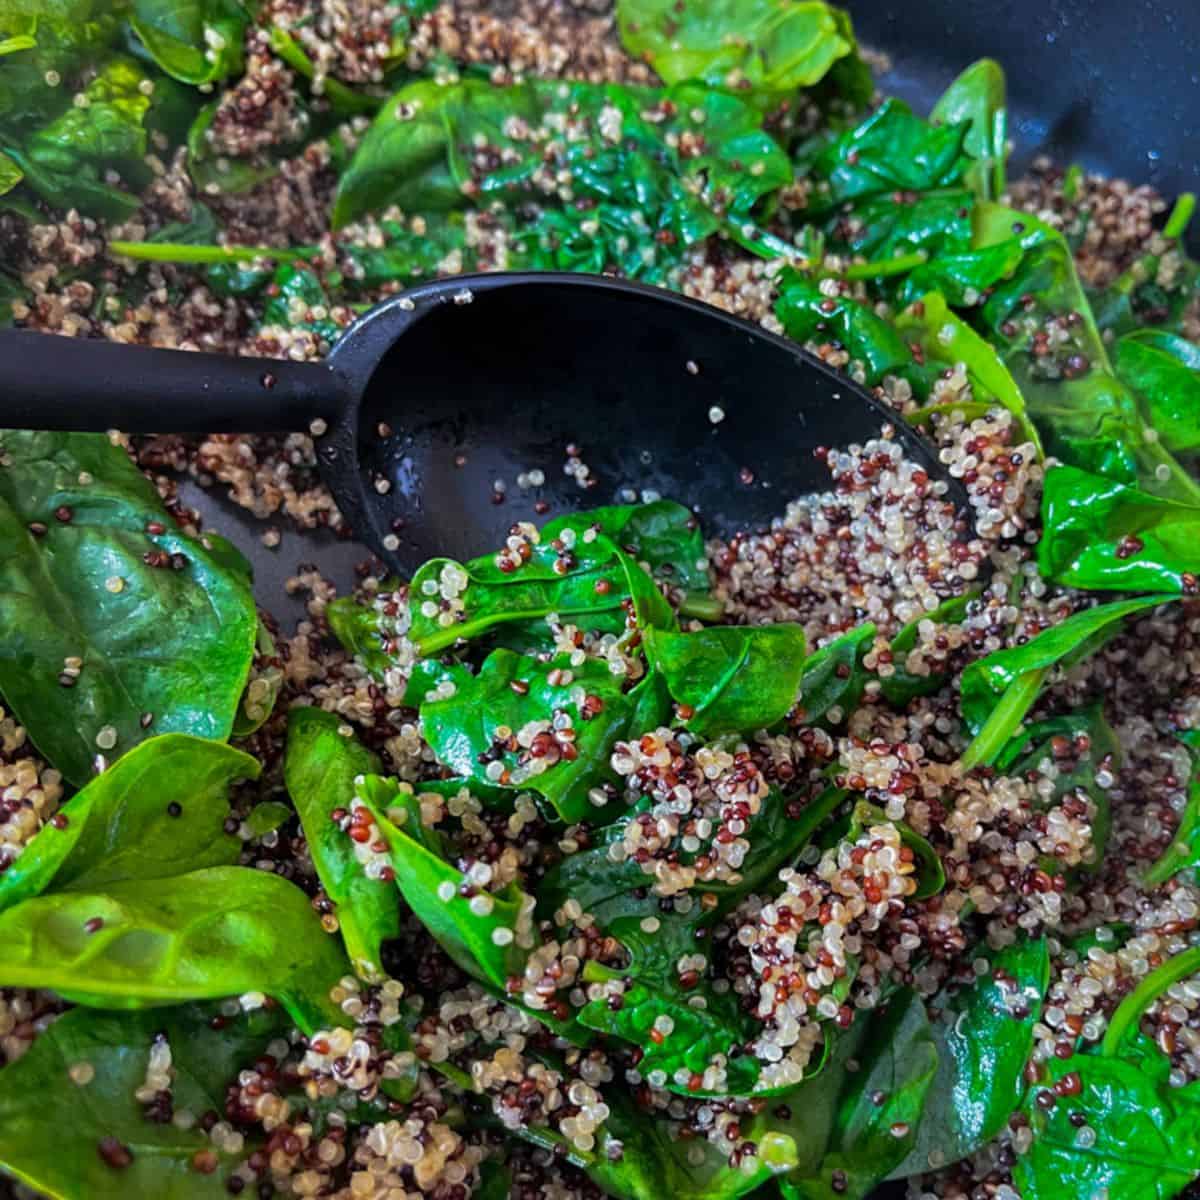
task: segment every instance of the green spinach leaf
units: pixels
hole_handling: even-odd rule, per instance
[[[1175,452],[1194,452],[1200,449],[1200,347],[1177,335],[1164,330],[1150,328],[1131,331],[1118,341],[1115,362],[1117,375],[1142,398],[1147,422],[1157,433],[1168,450]]]
[[[380,769],[377,757],[362,747],[338,715],[307,706],[290,709],[284,768],[285,784],[299,815],[312,860],[327,896],[335,905],[342,937],[356,973],[370,981],[382,976],[381,944],[399,934],[399,911],[394,891],[383,879],[368,877],[356,854],[350,831],[358,781]]]
[[[1124,619],[1164,602],[1161,597],[1145,597],[1102,605],[1077,612],[1059,624],[1047,629],[1023,645],[1002,649],[972,663],[964,670],[961,683],[962,711],[966,724],[977,735],[961,759],[964,768],[992,762],[1011,738],[1036,699],[1051,668],[1057,666],[1067,669],[1079,662],[1120,632]]]
[[[200,1128],[150,1121],[135,1094],[144,1084],[152,1046],[161,1035],[171,1050],[172,1095],[175,1111],[200,1115],[211,1110],[224,1112],[227,1085],[266,1051],[272,1041],[287,1034],[289,1023],[281,1010],[261,1008],[213,1027],[217,1006],[194,1004],[146,1012],[101,1012],[77,1008],[56,1020],[21,1059],[0,1072],[0,1167],[23,1184],[57,1200],[82,1197],[111,1200],[140,1195],[172,1200],[220,1200],[228,1195],[227,1181],[238,1161],[219,1150]],[[131,1152],[131,1163],[119,1170],[107,1165],[97,1149],[108,1138]],[[212,1172],[197,1169],[192,1160],[203,1151],[217,1154],[218,1167]],[[85,1084],[74,1083],[70,1073],[86,1065],[93,1073]]]
[[[1045,937],[1021,941],[1000,951],[980,951],[989,968],[965,986],[948,986],[930,1002],[931,1032],[937,1052],[937,1068],[912,1148],[889,1177],[901,1178],[934,1170],[965,1158],[998,1134],[1025,1092],[1024,1069],[1033,1049],[1033,1027],[1039,1020],[1049,979],[1049,957]]]
[[[666,83],[695,79],[710,86],[748,94],[760,104],[770,104],[821,81],[839,61],[853,59],[863,71],[845,15],[819,0],[693,0],[681,7],[672,0],[620,0],[616,8],[622,40],[629,53],[647,61]]]
[[[239,779],[256,779],[262,768],[256,759],[222,744],[180,734],[167,734],[142,743],[82,789],[59,810],[59,820],[47,824],[0,877],[0,911],[45,891],[87,891],[116,882],[167,878],[203,868],[234,864],[241,850],[240,841],[224,832],[230,786]]]
[[[154,733],[181,732],[224,741],[231,732],[253,653],[258,622],[247,567],[230,568],[238,553],[213,537],[197,540],[179,533],[152,486],[104,435],[6,432],[0,435],[0,689],[41,752],[77,787],[88,782],[97,753],[113,759]]]
[[[100,1008],[144,1008],[256,992],[275,997],[305,1032],[345,1019],[329,998],[329,992],[350,966],[331,938],[324,933],[306,895],[289,881],[267,872],[232,866],[211,868],[173,877],[168,887],[158,880],[130,880],[87,891],[68,891],[33,897],[0,913],[0,985],[57,990],[78,1003]]]
[[[787,715],[800,697],[800,687],[806,661],[804,632],[800,625],[784,623],[754,627],[716,626],[689,633],[677,633],[651,628],[643,634],[652,666],[661,673],[672,697],[684,711],[681,715],[686,727],[703,738],[729,733],[747,733],[772,726]]]
[[[963,146],[974,161],[965,173],[964,180],[982,200],[995,200],[1005,191],[1005,167],[1008,154],[1006,84],[1003,70],[995,60],[984,58],[970,65],[951,84],[935,104],[930,114],[931,120],[951,126],[969,122]]]

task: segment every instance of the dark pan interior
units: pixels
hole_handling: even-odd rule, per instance
[[[1019,171],[1038,153],[1158,186],[1166,195],[1200,187],[1200,4],[1152,0],[934,0],[902,5],[894,0],[848,0],[861,40],[889,54],[893,67],[880,84],[924,112],[961,67],[986,54],[1000,60],[1008,76],[1014,145],[1013,171]],[[253,559],[261,600],[285,620],[299,612],[297,602],[285,596],[283,584],[301,562],[314,562],[343,588],[349,583],[352,566],[367,556],[363,547],[322,533],[296,533],[280,518],[281,544],[270,550],[260,543],[264,526],[220,498],[187,483],[183,493],[213,524],[229,533]],[[654,477],[642,483],[720,511],[728,490],[743,487],[733,474],[735,452],[730,448],[714,470],[714,493],[709,499],[694,485],[698,430],[707,437],[706,403],[693,404],[682,387],[668,397],[642,394],[647,419],[680,430],[678,453],[654,465]],[[457,431],[475,450],[480,471],[494,465],[513,487],[517,470],[533,466],[562,472],[562,457],[552,464],[501,460],[488,438],[504,426],[493,414],[478,427]],[[607,376],[617,385],[630,372],[625,347],[612,343],[602,354]],[[604,422],[575,395],[567,393],[567,418],[573,405],[594,446]],[[566,418],[553,431],[557,442],[574,436],[591,453],[582,431],[570,434]],[[789,497],[785,479],[769,495],[780,509]],[[612,495],[581,494],[582,503],[611,502]],[[672,487],[674,469],[691,483]],[[443,549],[464,548],[453,538]]]

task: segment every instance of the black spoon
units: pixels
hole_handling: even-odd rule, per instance
[[[314,364],[130,347],[16,331],[0,332],[0,428],[174,432],[314,432],[321,472],[349,526],[405,577],[435,553],[467,558],[502,543],[514,520],[542,521],[542,513],[634,500],[649,489],[701,512],[707,531],[724,534],[764,525],[793,498],[829,487],[828,470],[811,451],[866,441],[890,423],[906,455],[949,485],[948,499],[967,521],[967,496],[924,442],[881,403],[798,346],[698,301],[632,283],[576,274],[493,274],[424,283],[374,308],[346,331],[323,363]]]

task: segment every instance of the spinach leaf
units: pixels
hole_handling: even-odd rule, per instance
[[[711,993],[700,997],[706,1001],[702,1008],[688,1002],[697,998],[680,989],[675,965],[680,955],[695,950],[694,932],[700,917],[685,921],[677,917],[662,924],[654,941],[642,938],[627,976],[588,962],[583,977],[589,982],[620,978],[626,980],[618,995],[590,1000],[577,1014],[580,1025],[619,1038],[643,1049],[638,1069],[645,1078],[660,1076],[659,1086],[684,1095],[748,1095],[756,1091],[763,1063],[746,1049],[754,1034],[753,1025],[739,1009],[734,996]],[[621,918],[610,927],[628,943],[635,934],[637,918]],[[680,926],[678,936],[661,938],[672,924]]]
[[[240,72],[243,66],[243,44],[251,13],[236,0],[134,0],[129,20],[132,29],[157,64],[168,74],[184,83],[196,85],[212,84]]]
[[[533,943],[533,901],[512,882],[500,892],[490,893],[477,888],[465,875],[436,852],[436,844],[409,832],[409,825],[419,830],[419,820],[398,827],[378,808],[368,805],[386,843],[397,886],[414,914],[463,971],[503,992],[512,976],[522,977],[524,961]]]
[[[902,256],[914,255],[939,256],[943,253],[968,251],[971,243],[970,209],[974,200],[969,192],[959,189],[942,189],[923,193],[893,193],[862,198],[852,205],[843,206],[830,218],[825,228],[829,243],[836,249],[876,260],[890,272]],[[871,266],[856,263],[846,271],[848,277],[870,277]]]
[[[144,1084],[152,1046],[161,1035],[171,1050],[173,1102],[176,1112],[224,1112],[227,1086],[266,1051],[272,1041],[287,1034],[289,1023],[280,1010],[261,1008],[214,1027],[218,1006],[192,1004],[147,1012],[101,1012],[77,1008],[55,1020],[23,1057],[0,1072],[0,1167],[23,1184],[53,1198],[84,1197],[109,1200],[145,1195],[170,1200],[220,1200],[228,1195],[227,1180],[239,1160],[221,1152],[198,1126],[185,1129],[176,1124],[150,1121],[135,1094]],[[109,1138],[131,1151],[132,1161],[121,1170],[108,1166],[97,1151],[99,1144]],[[211,1173],[196,1169],[192,1159],[201,1152],[216,1153],[219,1166]],[[69,1073],[84,1065],[93,1070],[85,1084],[74,1083]]]
[[[977,589],[942,602],[934,609],[925,613],[906,624],[892,641],[889,648],[892,655],[893,673],[889,676],[880,678],[881,691],[890,704],[902,708],[917,696],[932,694],[941,688],[946,681],[944,674],[917,674],[908,670],[907,663],[909,655],[916,645],[922,622],[928,620],[937,625],[959,624],[966,618],[969,605],[980,596]]]
[[[153,733],[181,732],[224,741],[230,734],[252,658],[258,621],[247,568],[227,565],[241,556],[214,537],[196,540],[179,533],[152,486],[122,451],[102,435],[5,431],[0,436],[0,689],[41,752],[78,787],[91,778],[94,756],[117,757]]]
[[[121,881],[163,879],[192,871],[237,862],[241,841],[224,832],[230,786],[238,779],[257,779],[262,768],[256,759],[222,744],[175,733],[146,740],[92,781],[59,810],[60,820],[47,824],[0,877],[0,911],[45,891],[85,891]]]
[[[267,872],[232,866],[211,868],[173,877],[168,887],[159,880],[130,880],[87,891],[69,891],[32,897],[0,914],[0,985],[56,990],[78,1003],[100,1008],[143,1008],[256,992],[275,997],[305,1032],[344,1020],[327,993],[349,969],[344,956],[322,929],[306,895],[289,881]]]
[[[478,205],[510,233],[506,266],[515,268],[599,271],[611,266],[626,275],[664,281],[677,276],[688,248],[720,231],[756,253],[777,257],[788,245],[756,226],[753,211],[760,200],[792,180],[792,169],[782,148],[762,129],[762,114],[739,98],[686,82],[664,90],[609,84],[533,80],[503,88],[470,78],[444,85],[423,79],[407,85],[386,103],[359,144],[340,182],[333,213],[335,227],[394,203],[406,211],[437,214]],[[571,177],[571,200],[565,203],[552,181],[564,171]],[[571,137],[559,134],[569,124]]]
[[[910,1153],[938,1063],[938,1052],[922,1001],[907,989],[892,998],[883,1011],[872,1013],[865,1039],[855,1053],[860,1070],[844,1075],[836,1103],[834,1126],[818,1172],[809,1177],[787,1176],[781,1187],[784,1197],[808,1200],[831,1200],[838,1195],[865,1196]]]
[[[907,105],[891,97],[856,127],[831,137],[820,137],[810,146],[801,150],[801,165],[816,182],[804,216],[815,217],[843,203],[895,192],[926,192],[960,184],[972,163],[963,146],[969,125],[935,126],[914,115]]]
[[[996,200],[1005,191],[1005,167],[1008,154],[1007,133],[1006,83],[1003,70],[995,60],[984,58],[970,65],[953,81],[931,110],[930,119],[953,127],[969,121],[963,147],[974,161],[964,175],[964,181],[983,200]]]
[[[1188,784],[1187,801],[1171,844],[1145,873],[1142,882],[1145,887],[1157,887],[1175,876],[1179,871],[1200,866],[1200,730],[1186,730],[1176,732],[1176,737],[1188,746],[1193,756],[1193,769]]]
[[[798,701],[805,662],[805,639],[801,625],[784,623],[754,627],[716,626],[685,634],[650,628],[643,635],[652,666],[662,674],[671,695],[682,709],[681,716],[687,729],[705,738],[727,733],[747,733],[772,726],[786,715]]]
[[[805,660],[800,685],[800,714],[806,724],[828,720],[831,724],[838,724],[857,709],[870,675],[862,665],[862,659],[874,640],[876,628],[873,623],[867,622],[840,636],[814,652]]]
[[[878,315],[866,304],[844,296],[826,296],[816,284],[791,268],[786,268],[778,275],[779,293],[774,310],[788,336],[799,342],[837,342],[863,369],[863,382],[868,386],[876,386],[887,374],[896,373],[912,364],[912,356],[907,344],[891,323]]]
[[[923,364],[932,367],[953,367],[960,363],[965,366],[975,400],[983,405],[998,404],[1012,413],[1020,438],[1032,442],[1039,459],[1042,455],[1041,440],[1027,413],[1024,399],[1011,374],[992,345],[951,312],[942,296],[930,292],[900,314],[895,324],[900,335],[921,348]],[[927,405],[908,419],[915,422],[925,421],[939,406]],[[944,407],[945,412],[961,406],[949,401]]]
[[[684,589],[691,596],[711,592],[712,580],[698,519],[685,507],[674,501],[664,499],[636,505],[603,506],[558,518],[547,524],[542,531],[542,542],[551,542],[569,528],[580,537],[590,529],[604,535],[639,563],[646,566],[655,579]]]
[[[820,0],[691,0],[681,7],[672,0],[618,0],[617,15],[623,43],[630,54],[648,62],[666,83],[697,79],[712,88],[733,90],[767,106],[802,88],[810,88],[822,80],[837,62],[849,59],[866,71],[857,57],[854,39],[844,15]]]
[[[1200,347],[1173,333],[1152,328],[1132,331],[1118,341],[1116,352],[1116,372],[1142,399],[1147,422],[1156,431],[1166,447],[1173,452],[1192,452],[1200,450]]]
[[[1167,498],[1069,466],[1059,466],[1046,472],[1042,502],[1043,535],[1038,546],[1039,571],[1047,578],[1082,589],[1192,593],[1200,576],[1200,504]]]
[[[1145,438],[1145,427],[1135,399],[1112,372],[1105,345],[1094,321],[1068,246],[1060,233],[1031,216],[991,203],[980,203],[975,210],[975,244],[977,249],[1019,237],[1026,253],[1011,278],[999,284],[977,314],[981,330],[996,349],[1023,395],[1027,410],[1041,432],[1046,450],[1067,464],[1171,498],[1193,503],[1200,502],[1200,489],[1159,440]]]
[[[970,308],[983,303],[994,286],[1012,274],[1023,258],[1023,248],[1015,237],[1007,241],[957,252],[943,252],[916,267],[904,277],[899,286],[898,297],[902,303],[910,303],[930,292],[939,292],[953,307]]]
[[[393,890],[382,879],[368,877],[356,854],[350,828],[356,797],[356,781],[379,770],[378,758],[360,744],[338,716],[309,706],[290,709],[284,767],[285,783],[300,819],[312,860],[325,892],[334,903],[343,941],[357,975],[371,981],[382,976],[381,944],[399,934],[399,910]]]
[[[787,1134],[753,1128],[759,1153],[736,1166],[730,1164],[727,1155],[706,1139],[679,1138],[670,1121],[655,1110],[640,1109],[629,1095],[612,1087],[605,1095],[610,1112],[596,1151],[580,1164],[591,1178],[606,1194],[626,1200],[663,1200],[664,1196],[681,1200],[734,1200],[756,1190],[795,1162],[795,1144]]]
[[[653,676],[626,694],[606,664],[592,658],[574,667],[564,655],[545,663],[502,649],[489,654],[477,676],[461,668],[446,670],[453,694],[420,704],[423,733],[442,765],[466,780],[537,793],[549,801],[563,821],[595,818],[597,806],[590,797],[600,783],[613,778],[609,760],[616,741],[645,732],[669,720],[669,705],[665,705]]]
[[[1027,726],[1006,745],[996,761],[996,769],[1002,773],[1028,777],[1037,774],[1040,763],[1048,757],[1058,768],[1051,795],[1038,798],[1034,805],[1042,810],[1060,802],[1067,793],[1084,792],[1094,809],[1090,821],[1096,858],[1081,869],[1092,872],[1099,870],[1111,830],[1111,813],[1108,792],[1096,785],[1096,776],[1102,765],[1115,772],[1121,761],[1121,747],[1116,735],[1104,717],[1101,704],[1097,703],[1078,711],[1049,718]],[[1047,859],[1043,868],[1052,873],[1062,870],[1059,860]],[[1056,753],[1056,744],[1065,738],[1072,742],[1064,754]],[[1068,758],[1072,765],[1069,770],[1063,758]]]
[[[253,839],[259,839],[267,834],[280,828],[295,815],[293,807],[280,801],[262,801],[254,806],[247,815],[244,822],[245,829]]]
[[[245,738],[256,732],[269,718],[273,712],[283,686],[284,674],[272,635],[264,623],[259,619],[251,676],[241,698],[231,733],[234,738]]]
[[[1068,670],[1118,634],[1126,618],[1164,602],[1161,597],[1146,597],[1096,606],[1076,613],[1059,624],[1045,630],[1023,645],[1002,649],[971,663],[963,673],[961,683],[961,709],[966,724],[976,735],[960,760],[964,769],[992,762],[1015,732],[1039,694],[1049,670],[1056,665]]]
[[[988,962],[988,970],[965,986],[948,986],[930,1002],[931,1032],[937,1055],[937,1068],[912,1148],[889,1177],[901,1178],[934,1170],[965,1158],[998,1134],[1020,1102],[1025,1090],[1024,1071],[1033,1047],[1033,1027],[1039,1020],[1049,979],[1049,956],[1045,937],[1022,940],[998,952],[983,948],[978,954]]]
[[[1164,1086],[1135,1064],[1106,1056],[1076,1055],[1066,1060],[1048,1059],[1047,1076],[1029,1090],[1022,1108],[1034,1131],[1032,1146],[1013,1166],[1014,1182],[1025,1200],[1057,1200],[1064,1196],[1094,1196],[1098,1193],[1162,1200],[1178,1195],[1200,1172],[1200,1140],[1197,1136],[1197,1099],[1187,1091]],[[1078,1093],[1062,1097],[1046,1111],[1035,1100],[1044,1091],[1051,1091],[1067,1074],[1074,1077],[1068,1091]],[[1086,1125],[1078,1126],[1076,1114],[1082,1114]],[[1083,1127],[1091,1132],[1081,1137]]]
[[[152,178],[144,160],[148,144],[145,122],[152,103],[151,95],[141,89],[148,76],[133,60],[118,55],[108,62],[82,91],[87,104],[67,107],[18,145],[0,136],[0,146],[24,173],[24,182],[46,202],[58,208],[76,208],[87,214],[114,220],[128,219],[139,206],[137,195],[108,182],[109,172],[118,172],[130,186],[138,190]]]
[[[556,551],[550,550],[550,562],[535,560],[512,572],[496,567],[493,555],[474,560],[464,566],[448,559],[433,559],[420,566],[410,586],[411,624],[409,634],[421,656],[437,654],[460,640],[471,640],[510,622],[525,625],[553,613],[566,618],[581,615],[592,619],[607,613],[612,633],[624,629],[623,602],[630,596],[623,565],[610,551],[597,560],[588,556],[575,570],[555,570]],[[461,588],[451,600],[445,596]],[[542,638],[549,644],[549,631]]]

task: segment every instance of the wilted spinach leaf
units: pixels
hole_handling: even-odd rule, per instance
[[[616,8],[623,43],[630,53],[649,62],[659,76],[669,84],[692,79],[750,96],[758,103],[771,104],[800,89],[813,87],[840,61],[849,60],[860,73],[868,71],[857,57],[854,39],[845,14],[818,0],[691,0],[681,8],[674,0],[620,0]]]
[[[230,734],[254,650],[258,621],[247,567],[235,551],[214,537],[196,539],[180,534],[149,482],[104,435],[5,431],[0,442],[0,689],[41,752],[77,787],[91,778],[94,756],[117,757],[153,733],[182,732],[224,741]],[[72,686],[59,682],[66,663],[76,657],[82,662]]]
[[[837,708],[840,722],[857,709],[870,675],[862,665],[862,659],[875,638],[876,626],[869,622],[858,626],[815,651],[805,660],[800,685],[800,708],[805,723],[815,723],[826,719],[832,709]]]
[[[146,1012],[102,1012],[78,1008],[57,1019],[21,1059],[0,1071],[0,1167],[21,1182],[49,1196],[119,1200],[135,1194],[171,1200],[220,1200],[230,1194],[226,1182],[239,1160],[220,1151],[200,1128],[150,1121],[135,1094],[144,1084],[151,1047],[161,1034],[170,1047],[173,1072],[172,1097],[176,1111],[196,1114],[224,1110],[227,1088],[241,1069],[251,1067],[273,1040],[286,1035],[290,1023],[280,1009],[259,1009],[213,1026],[218,1006],[193,1004]],[[132,1162],[120,1171],[107,1165],[96,1149],[107,1137],[132,1150]],[[201,1151],[216,1152],[220,1166],[210,1174],[196,1170],[191,1161]],[[95,1072],[87,1084],[73,1083],[69,1072],[84,1063]]]
[[[378,758],[359,743],[339,716],[311,707],[295,707],[288,713],[288,735],[284,766],[285,784],[299,815],[312,860],[327,896],[333,901],[346,950],[357,974],[370,981],[382,976],[381,943],[399,934],[399,911],[394,892],[383,880],[368,877],[355,854],[355,844],[346,827],[354,805],[357,779],[379,771]]]
[[[1025,1087],[1023,1073],[1033,1047],[1033,1026],[1039,1021],[1049,977],[1049,958],[1045,938],[1029,938],[999,951],[980,950],[979,955],[988,962],[988,971],[964,986],[948,986],[930,1001],[931,1033],[937,1052],[937,1069],[909,1154],[889,1175],[899,1179],[951,1164],[974,1152],[997,1134],[1020,1103]]]
[[[1171,592],[1191,592],[1200,573],[1200,504],[1164,497],[1069,466],[1060,466],[1047,471],[1042,502],[1043,534],[1038,546],[1039,569],[1045,577],[1081,589]]]
[[[181,734],[167,734],[142,743],[82,789],[59,810],[62,823],[48,823],[0,877],[0,911],[45,891],[85,891],[120,881],[162,879],[200,869],[236,863],[241,842],[224,832],[230,786],[238,779],[256,779],[262,770],[258,760],[222,744]]]
[[[1039,694],[1049,670],[1056,665],[1068,670],[1117,634],[1126,618],[1164,602],[1161,597],[1147,597],[1101,605],[1077,612],[1059,624],[1046,629],[1025,644],[1000,650],[969,664],[961,680],[962,712],[966,724],[977,735],[961,759],[964,767],[991,763],[1011,738]]]
[[[1003,69],[993,59],[983,58],[970,65],[955,79],[934,105],[930,115],[932,121],[955,127],[969,121],[963,147],[974,161],[964,175],[964,180],[980,199],[996,200],[1005,190],[1005,168],[1008,152],[1007,133],[1006,83]]]
[[[341,951],[323,930],[306,894],[276,874],[229,865],[173,877],[168,887],[159,880],[131,880],[83,891],[53,893],[28,899],[0,914],[0,985],[52,989],[79,1003],[99,1008],[147,1008],[258,991],[276,998],[305,1032],[345,1020],[327,994],[350,967]]]
[[[1134,390],[1142,400],[1146,419],[1168,449],[1174,452],[1192,452],[1200,450],[1200,347],[1177,335],[1164,330],[1150,328],[1131,331],[1118,341],[1115,358],[1117,375]]]
[[[804,632],[800,625],[782,623],[764,626],[714,626],[694,632],[676,633],[658,629],[645,630],[645,642],[652,666],[662,674],[673,700],[688,712],[682,715],[683,723],[691,731],[707,738],[726,733],[747,733],[772,726],[784,717],[797,702],[806,661]]]

